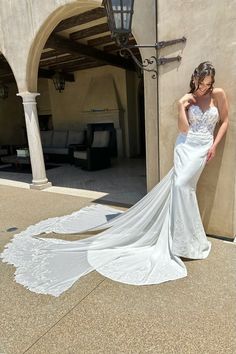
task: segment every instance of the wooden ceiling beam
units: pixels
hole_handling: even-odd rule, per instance
[[[47,59],[61,54],[64,54],[60,52],[55,50],[49,50],[51,51],[42,52],[41,55],[40,60],[45,59]]]
[[[76,40],[80,40],[86,38],[103,33],[108,32],[109,32],[109,28],[107,23],[102,23],[104,24],[101,24],[91,27],[78,31],[74,32],[70,34],[70,39],[75,41]]]
[[[116,44],[110,44],[112,45],[107,45],[103,47],[103,49],[105,52],[109,52],[117,50],[121,50],[120,49]],[[128,43],[130,45],[135,45],[136,43],[135,39],[130,39]]]
[[[89,42],[87,42],[89,46],[93,46],[104,45],[108,43],[114,43],[114,39],[112,39],[111,35],[108,35],[100,37],[93,39],[87,41]]]
[[[97,60],[105,63],[111,65],[131,70],[135,70],[134,64],[132,61],[116,56],[86,45],[72,41],[55,34],[52,34],[48,39],[46,46],[53,48],[56,50],[66,50],[72,54],[80,54]]]
[[[39,68],[38,72],[38,76],[41,78],[45,78],[52,79],[53,75],[54,76],[56,72],[55,70],[48,70],[40,68]],[[75,80],[74,75],[70,73],[63,72],[63,75],[65,79],[65,81],[74,82]]]
[[[114,38],[113,40],[111,36],[112,35],[106,35],[108,36],[103,36],[93,39],[87,41],[89,42],[87,42],[89,46],[97,46],[104,45],[108,43],[115,44]],[[136,44],[136,43],[133,37],[130,38],[130,44],[132,39],[133,40],[135,44]]]
[[[6,71],[8,72],[4,72],[0,73],[0,81],[5,83],[15,81],[14,75],[13,74],[11,70]],[[51,79],[56,72],[55,70],[48,70],[40,68],[39,68],[38,72],[38,76],[41,78],[46,78]],[[65,78],[66,81],[73,82],[75,81],[74,76],[73,74],[65,72],[63,72],[63,74]],[[13,77],[13,81],[12,79]]]
[[[68,67],[74,66],[74,65],[78,66],[79,65],[83,65],[84,63],[88,63],[93,62],[95,61],[91,58],[84,57],[79,60],[72,61],[70,62],[66,62],[66,61],[59,64],[57,63],[50,65],[49,70],[56,70],[54,71],[63,70],[61,71],[65,70],[66,71]]]
[[[85,57],[82,55],[73,55],[69,54],[69,55],[58,57],[52,59],[44,60],[41,62],[40,63],[40,67],[45,67],[62,63],[73,60],[79,59]]]
[[[74,66],[68,67],[67,70],[69,72],[73,72],[77,71],[84,70],[92,68],[99,67],[106,65],[106,64],[100,62],[92,61],[92,62],[81,65],[81,64],[77,66],[76,65]]]
[[[104,8],[103,7],[99,7],[88,11],[78,15],[71,17],[60,22],[56,28],[54,29],[54,33],[61,32],[59,31],[67,30],[73,27],[77,26],[93,21],[97,20],[101,18],[106,17],[106,13]]]

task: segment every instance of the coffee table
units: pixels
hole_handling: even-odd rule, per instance
[[[1,157],[1,160],[2,162],[11,164],[17,168],[20,168],[22,164],[23,165],[29,165],[31,164],[30,159],[30,157],[20,157],[16,155],[8,155],[10,156],[5,156]]]

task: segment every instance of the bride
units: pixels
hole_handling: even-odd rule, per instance
[[[16,267],[15,278],[17,282],[23,285],[33,292],[58,296],[70,287],[82,276],[94,270],[111,279],[124,283],[138,285],[156,284],[185,277],[187,273],[186,267],[181,258],[202,259],[207,257],[212,246],[206,237],[201,220],[196,197],[196,184],[205,165],[214,158],[217,146],[226,132],[228,124],[228,112],[226,96],[222,89],[213,87],[215,74],[215,70],[211,63],[203,62],[193,72],[190,84],[190,92],[182,97],[178,103],[179,116],[178,121],[180,133],[177,138],[174,150],[174,166],[164,178],[143,198],[136,204],[125,212],[96,204],[84,208],[67,216],[48,219],[29,227],[24,231],[15,236],[5,249],[1,255],[2,260]],[[76,234],[91,231],[102,231],[97,234],[84,239],[69,241],[52,238],[42,238],[43,234],[51,232],[69,234]],[[213,134],[215,127],[219,121],[220,126],[215,139]]]

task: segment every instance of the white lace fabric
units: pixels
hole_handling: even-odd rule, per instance
[[[219,114],[218,110],[216,106],[212,106],[208,108],[204,113],[199,106],[194,104],[189,107],[188,114],[188,118],[190,126],[190,131],[205,134],[209,134],[213,135],[214,130],[215,126],[219,119]]]
[[[214,127],[218,120],[218,110],[213,107],[204,113],[194,105],[189,108],[189,118],[190,128],[188,134],[180,134],[177,139],[174,151],[174,166],[164,178],[143,198],[136,204],[124,213],[119,210],[101,205],[92,205],[66,216],[48,219],[31,226],[14,237],[11,242],[7,244],[1,256],[2,260],[16,267],[15,280],[33,292],[58,296],[68,289],[81,277],[94,270],[111,279],[124,283],[136,285],[156,284],[185,277],[187,273],[186,267],[179,256],[196,259],[202,259],[208,256],[211,246],[207,239],[202,225],[195,192],[197,182],[206,162],[207,153],[212,144]],[[89,230],[98,230],[102,231],[97,235],[80,240],[70,241],[53,238],[42,238],[43,233],[79,234]]]

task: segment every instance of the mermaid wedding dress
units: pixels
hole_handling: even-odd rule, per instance
[[[13,240],[6,246],[1,256],[2,260],[16,267],[15,280],[33,292],[58,296],[73,285],[80,277],[94,270],[111,279],[124,283],[138,285],[157,284],[167,281],[185,277],[187,273],[185,265],[180,258],[202,259],[208,256],[211,246],[205,235],[199,212],[195,191],[197,182],[206,162],[207,153],[213,142],[213,134],[215,126],[219,119],[218,109],[214,106],[203,112],[198,105],[191,105],[188,112],[190,128],[187,134],[179,133],[174,150],[174,166],[164,178],[143,198],[136,204],[125,212],[97,204],[83,208],[79,211],[63,217],[50,218],[29,227],[24,231],[14,236]],[[81,240],[67,241],[54,238],[43,238],[42,234],[51,232],[65,234],[76,234],[95,230],[101,232],[96,235]]]

